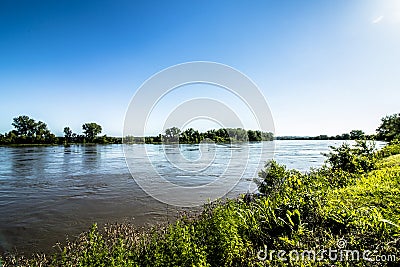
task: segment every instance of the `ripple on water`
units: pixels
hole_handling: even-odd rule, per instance
[[[167,221],[176,217],[177,209],[156,200],[144,193],[132,178],[126,165],[122,145],[96,145],[92,146],[72,145],[67,147],[62,146],[48,147],[0,147],[0,215],[0,250],[10,250],[15,247],[22,252],[50,251],[55,242],[65,240],[65,235],[73,236],[88,229],[93,222],[100,223],[130,221],[138,225],[153,224],[158,221]],[[145,157],[150,157],[156,170],[172,182],[189,186],[203,185],[217,179],[224,172],[225,166],[239,161],[229,161],[230,156],[240,158],[248,152],[238,144],[231,145],[216,144],[213,149],[203,150],[197,145],[170,146],[150,145],[136,145],[125,148],[140,151],[129,156],[137,163],[138,175],[151,180],[153,172],[140,168]],[[275,148],[274,160],[305,172],[311,167],[322,166],[324,159],[320,152],[327,152],[330,145],[339,145],[338,141],[274,141]],[[247,163],[250,167],[236,186],[227,196],[234,197],[242,193],[254,191],[256,187],[252,181],[258,170],[258,160],[260,156],[258,150],[261,143],[251,143],[248,147],[252,153]],[[177,165],[185,167],[179,170],[169,162],[163,151],[169,156],[175,156],[174,160],[184,160]],[[232,166],[231,171],[242,174],[241,166]],[[200,151],[207,156],[206,160],[197,160]],[[196,172],[195,164],[203,165],[204,171]],[[205,166],[208,159],[212,159],[212,164]],[[266,149],[271,153],[271,145]],[[240,165],[244,162],[239,160]],[[189,171],[185,172],[186,167]]]

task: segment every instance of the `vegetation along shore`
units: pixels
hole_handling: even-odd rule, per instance
[[[7,255],[2,258],[3,266],[333,266],[397,266],[400,262],[400,154],[400,143],[398,139],[400,132],[399,124],[387,124],[384,118],[381,127],[383,137],[389,141],[385,147],[377,152],[372,141],[358,140],[354,146],[346,144],[332,149],[326,156],[326,163],[320,168],[304,173],[294,170],[290,170],[274,161],[268,162],[255,181],[261,194],[253,195],[244,195],[238,199],[222,200],[206,204],[201,212],[195,216],[184,215],[173,224],[155,226],[151,229],[139,230],[129,224],[117,224],[102,226],[93,225],[89,231],[60,247],[59,252],[52,255],[36,254],[29,258]]]
[[[75,144],[119,144],[123,141],[121,137],[111,137],[106,135],[98,136],[102,131],[102,126],[94,122],[82,124],[82,134],[74,133],[70,127],[63,127],[64,136],[60,137],[55,136],[48,128],[46,123],[40,121],[36,121],[28,116],[24,115],[13,119],[12,125],[14,129],[4,134],[0,134],[0,145],[40,145]],[[197,144],[203,141],[210,141],[218,143],[238,142],[249,141],[269,141],[273,140],[273,134],[269,132],[264,132],[257,130],[246,130],[239,128],[228,128],[214,129],[204,132],[200,132],[192,128],[187,129],[183,131],[176,127],[172,127],[165,130],[165,134],[160,134],[156,136],[148,136],[144,137],[126,136],[123,143],[144,143],[149,144],[172,143]]]
[[[219,143],[251,141],[250,142],[278,140],[357,140],[361,139],[389,141],[400,137],[396,131],[400,126],[400,114],[393,114],[382,118],[382,122],[377,130],[377,134],[367,135],[361,130],[353,130],[348,133],[334,136],[322,135],[312,137],[308,136],[279,136],[274,138],[273,133],[256,130],[247,130],[239,128],[228,128],[214,129],[204,132],[200,132],[192,128],[187,129],[183,131],[176,127],[172,127],[165,130],[164,134],[143,137],[129,136],[124,137],[123,141],[121,137],[111,137],[106,135],[98,136],[102,131],[102,126],[94,122],[86,123],[82,124],[82,134],[74,133],[70,127],[67,126],[63,128],[64,136],[58,137],[49,130],[46,123],[40,121],[36,121],[28,116],[24,115],[13,118],[12,125],[14,129],[4,134],[0,134],[0,145],[46,145],[69,144],[110,144],[131,143],[144,143],[149,144],[172,143],[177,143],[194,144],[207,141]]]

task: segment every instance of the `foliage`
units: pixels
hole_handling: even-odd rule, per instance
[[[251,130],[247,130],[240,128],[222,128],[215,130],[216,129],[209,130],[203,133],[196,130],[192,128],[189,128],[181,132],[179,128],[175,127],[165,129],[165,133],[160,140],[160,137],[156,136],[152,137],[145,137],[144,142],[147,143],[159,143],[162,141],[168,143],[177,143],[192,144],[196,144],[202,142],[228,143],[232,142],[263,141],[269,141],[273,140],[273,134],[266,132],[262,132],[258,130],[255,131]],[[129,136],[124,138],[125,143],[143,143],[143,138],[137,137],[133,137]]]
[[[400,139],[400,113],[396,114],[395,114],[387,116],[381,119],[381,124],[377,129],[377,136],[379,140],[391,141],[395,139]]]
[[[69,128],[71,127],[64,127],[64,131],[63,129],[64,134],[65,142],[68,143],[72,141],[72,137],[73,133],[71,129]]]
[[[182,143],[198,143],[201,141],[201,137],[199,132],[198,131],[193,129],[194,128],[188,128],[180,134],[179,138],[179,142]]]
[[[370,140],[375,140],[375,135],[367,135],[361,130],[353,130],[349,132],[351,133],[344,133],[339,135],[333,136],[324,135],[312,136],[284,136],[276,137],[277,140],[361,140],[365,139]]]
[[[393,155],[400,154],[400,141],[396,139],[394,140],[393,140],[379,151],[378,154],[379,157],[384,158],[382,157],[387,157]]]
[[[12,125],[15,129],[4,135],[0,135],[0,144],[53,144],[57,142],[57,139],[54,134],[52,134],[45,123],[41,121],[37,121],[25,115],[19,116],[13,119]]]
[[[102,131],[102,127],[96,123],[92,122],[93,123],[86,123],[82,125],[83,133],[84,133],[87,140],[87,141],[92,142],[93,142],[94,138]]]
[[[183,131],[176,127],[165,129],[164,135],[142,137],[130,136],[124,136],[124,143],[143,143],[150,144],[171,143],[192,144],[197,144],[201,142],[229,143],[236,142],[246,142],[273,141],[273,134],[269,132],[264,132],[257,130],[256,131],[239,128],[224,128],[207,130],[206,132],[200,132],[192,128],[189,128]]]
[[[353,174],[358,173],[362,173],[370,171],[375,168],[376,158],[376,151],[374,142],[370,142],[363,140],[357,140],[355,146],[351,147],[347,142],[338,147],[330,147],[332,151],[326,154],[324,154],[327,158],[326,162],[330,167],[332,171],[342,171],[347,172]]]
[[[350,139],[353,140],[361,140],[365,138],[365,133],[361,130],[352,130],[350,133]]]
[[[98,136],[102,131],[102,126],[94,122],[82,124],[82,128],[83,134],[74,133],[70,127],[67,126],[63,128],[64,137],[57,137],[49,131],[46,124],[40,121],[37,122],[27,116],[20,116],[13,119],[13,125],[16,129],[4,134],[0,134],[0,145],[29,144],[33,145],[38,144],[73,144],[88,143],[107,144],[122,143],[122,138],[110,137],[106,135]],[[142,137],[124,136],[124,143],[136,143],[159,144],[163,142],[168,143],[176,143],[197,144],[201,142],[214,142],[219,143],[265,141],[273,141],[273,134],[268,132],[262,132],[258,130],[246,130],[239,128],[223,128],[216,130],[209,130],[203,133],[191,128],[182,131],[176,127],[165,129],[164,135]]]
[[[173,128],[167,128],[165,131],[165,135],[163,137],[165,142],[178,142],[180,133],[181,132],[179,128],[175,127],[171,127]]]
[[[64,137],[56,137],[47,127],[46,123],[41,121],[37,121],[27,116],[23,115],[13,119],[12,125],[16,129],[4,134],[0,134],[0,145],[34,145],[43,144],[47,145],[62,144],[78,144],[87,142],[101,144],[118,144],[122,143],[122,138],[110,137],[105,135],[101,136],[96,136],[101,133],[102,127],[95,123],[85,123],[82,127],[85,135],[73,133],[70,127],[65,127],[63,131],[64,133]]]
[[[14,118],[13,120],[12,127],[13,125],[16,130],[16,134],[19,136],[26,136],[31,137],[35,135],[36,122],[32,119],[25,115]]]
[[[265,169],[260,171],[259,176],[261,178],[261,182],[258,182],[258,180],[255,180],[258,185],[259,192],[265,194],[270,194],[279,189],[279,188],[282,184],[288,177],[290,175],[289,171],[287,171],[285,166],[281,165],[279,165],[276,161],[272,160],[268,162],[267,162],[265,166]]]

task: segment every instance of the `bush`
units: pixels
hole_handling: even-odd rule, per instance
[[[329,166],[332,171],[343,171],[352,174],[365,173],[375,169],[377,160],[376,153],[375,143],[364,140],[357,140],[353,148],[347,142],[338,147],[329,147],[333,150],[326,154],[324,154],[327,158],[326,162]]]
[[[278,189],[283,183],[286,178],[287,178],[288,174],[285,166],[278,164],[276,161],[272,160],[266,163],[264,169],[260,171],[259,176],[262,180],[258,182],[258,188],[261,194],[270,194]]]
[[[384,147],[377,153],[380,158],[387,157],[393,155],[400,154],[400,140],[397,139],[392,141]]]

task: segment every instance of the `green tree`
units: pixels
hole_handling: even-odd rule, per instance
[[[12,143],[55,143],[56,139],[55,135],[51,133],[47,127],[47,124],[41,121],[36,122],[35,120],[25,115],[17,117],[15,119],[14,117],[12,125],[15,127],[15,132],[13,133],[16,137],[11,138],[10,141]]]
[[[176,127],[172,127],[165,130],[165,134],[164,137],[167,142],[177,142],[179,141],[180,129]]]
[[[82,125],[83,132],[87,141],[92,142],[96,136],[102,132],[102,127],[98,124],[93,122],[91,123],[86,123]]]
[[[343,133],[341,136],[341,140],[349,140],[350,138],[350,134],[348,133]]]
[[[192,128],[188,128],[180,134],[180,142],[185,143],[199,143],[200,141],[200,133]]]
[[[36,123],[35,124],[34,134],[35,136],[35,142],[39,143],[43,143],[44,142],[48,139],[51,138],[51,134],[49,130],[47,128],[47,124],[41,121],[40,121]]]
[[[226,129],[222,128],[221,128],[219,129],[215,132],[215,134],[214,141],[217,142],[229,142],[230,140],[229,134],[228,133]]]
[[[350,133],[350,139],[355,140],[360,140],[365,139],[365,133],[361,130],[352,130]]]
[[[231,141],[248,141],[248,136],[247,131],[241,128],[227,128],[226,130],[229,137],[230,137]]]
[[[26,137],[31,138],[34,136],[35,132],[36,124],[34,119],[32,119],[25,115],[23,115],[15,118],[13,118],[13,120],[12,127],[13,125],[17,132],[18,137],[19,136],[22,137]]]
[[[387,116],[381,119],[381,124],[377,129],[377,138],[380,140],[390,141],[396,139],[400,139],[400,112],[399,114],[395,114]]]
[[[65,140],[67,143],[70,142],[71,142],[73,132],[72,131],[70,128],[71,127],[64,127],[64,131],[63,129]]]
[[[5,135],[5,143],[8,144],[12,144],[17,143],[18,133],[16,130],[13,130],[11,131]]]
[[[274,137],[273,133],[269,132],[262,132],[262,140],[265,141],[271,141],[275,138]]]
[[[248,136],[247,131],[241,128],[237,128],[236,131],[236,139],[239,141],[248,141]]]
[[[262,140],[261,133],[259,130],[254,131],[252,130],[248,130],[247,132],[249,141],[260,141]]]
[[[213,128],[212,130],[208,130],[205,134],[204,132],[204,136],[205,140],[207,138],[211,140],[215,140],[216,132]]]

